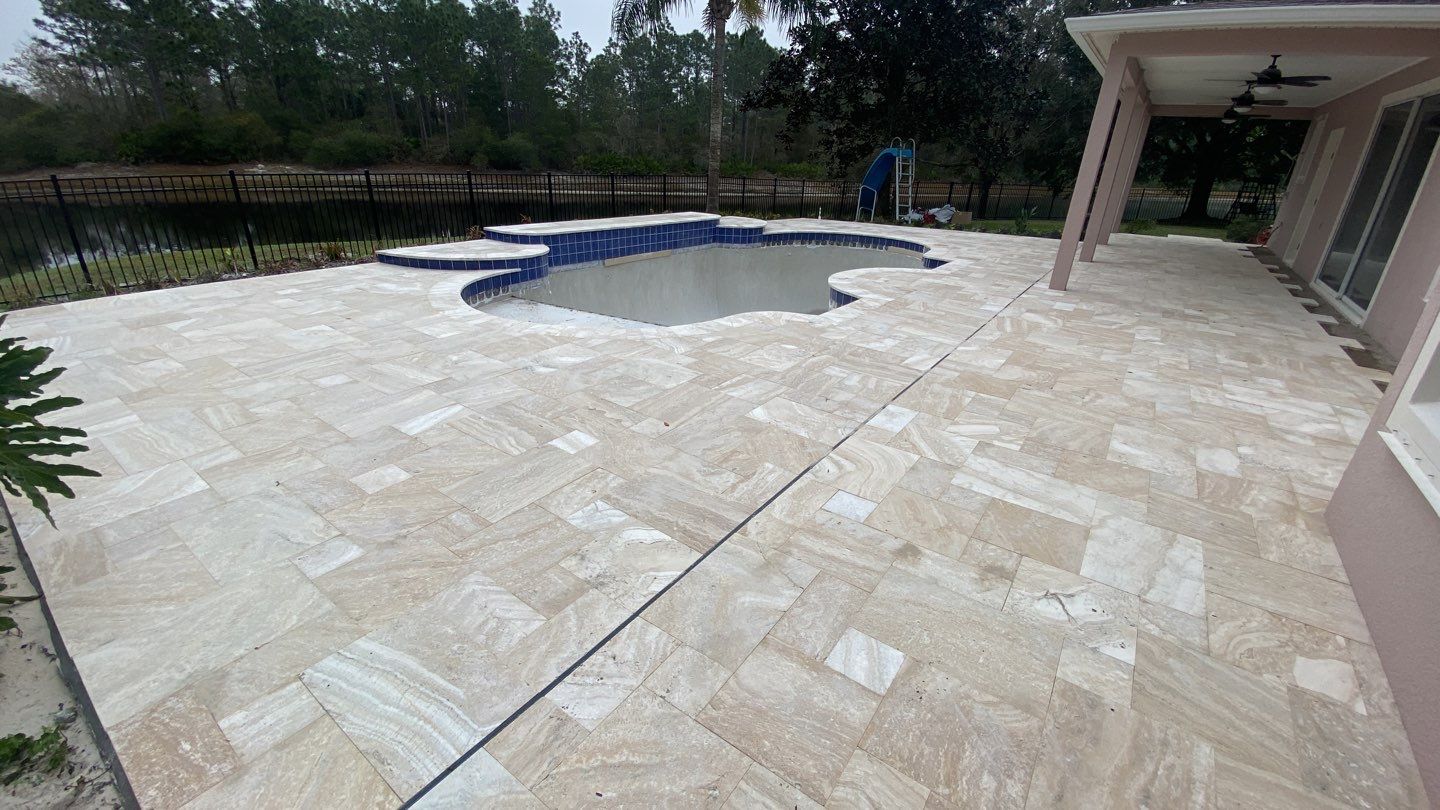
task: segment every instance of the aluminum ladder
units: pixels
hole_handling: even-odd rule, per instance
[[[896,151],[895,164],[895,174],[893,180],[895,199],[895,207],[894,220],[899,222],[913,210],[914,200],[914,188],[916,168],[916,139],[906,140],[898,137],[891,140],[891,148]]]

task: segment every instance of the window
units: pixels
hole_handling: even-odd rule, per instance
[[[1440,513],[1440,321],[1436,321],[1423,345],[1415,368],[1401,391],[1387,423],[1388,432],[1381,435],[1432,505]]]

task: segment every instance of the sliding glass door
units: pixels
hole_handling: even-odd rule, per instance
[[[1341,302],[1361,314],[1368,311],[1440,135],[1440,94],[1393,105],[1384,110],[1372,142],[1317,278],[1340,298]]]

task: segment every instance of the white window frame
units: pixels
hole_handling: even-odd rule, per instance
[[[1398,396],[1381,437],[1437,513],[1440,513],[1440,319],[1436,320],[1423,343],[1417,360]],[[1423,382],[1434,395],[1434,400],[1415,402],[1417,390]],[[1439,294],[1432,288],[1432,296]]]
[[[1355,170],[1350,178],[1342,204],[1330,225],[1325,248],[1320,254],[1308,287],[1330,304],[1347,320],[1363,328],[1368,321],[1390,268],[1388,260],[1376,285],[1369,307],[1362,311],[1339,291],[1333,290],[1320,279],[1320,272],[1341,226],[1343,217],[1356,190],[1361,170],[1377,135],[1382,118],[1388,107],[1409,101],[1417,101],[1440,92],[1440,76],[1420,82],[1384,95],[1377,104],[1371,122],[1369,134]],[[1357,246],[1357,260],[1392,180],[1393,172],[1401,157],[1398,148],[1386,175],[1381,194]],[[1440,160],[1440,146],[1432,154],[1422,177],[1421,188],[1425,186]],[[1396,245],[1403,241],[1412,222],[1413,202],[1397,236]],[[1341,281],[1342,290],[1353,269],[1353,265]],[[1419,106],[1405,126],[1407,133]]]

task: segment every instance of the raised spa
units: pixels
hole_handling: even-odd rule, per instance
[[[829,276],[845,270],[872,267],[921,268],[922,260],[914,254],[853,247],[788,245],[782,246],[735,248],[718,246],[687,250],[649,258],[624,259],[555,272],[536,284],[512,293],[518,298],[547,305],[649,324],[671,326],[700,322],[744,312],[775,311],[821,314],[831,307]],[[527,317],[528,308],[511,306],[502,298],[487,302],[479,308],[509,317]]]

